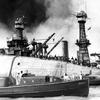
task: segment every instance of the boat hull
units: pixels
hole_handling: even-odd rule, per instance
[[[90,80],[90,82],[89,82],[91,86],[95,86],[100,85],[100,80]]]
[[[62,95],[67,96],[88,96],[89,90],[89,85],[88,80],[78,80],[80,81],[66,82],[59,82],[55,83],[39,84],[33,85],[17,86],[1,87],[0,88],[0,97],[16,97],[14,98],[19,97],[45,97],[58,96]]]
[[[85,77],[88,79],[89,79],[89,85],[91,86],[95,85],[94,86],[100,85],[100,75],[90,75]]]

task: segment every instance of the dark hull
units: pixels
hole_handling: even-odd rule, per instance
[[[36,85],[20,86],[15,86],[5,87],[1,87],[0,90],[0,97],[45,97],[58,96],[62,95],[69,96],[88,96],[89,90],[88,80],[79,80],[81,81],[68,82],[52,83],[45,84],[39,85],[40,84]]]
[[[98,80],[99,79],[95,80],[90,80],[89,84],[92,86],[92,85],[95,86],[100,85],[100,79]]]

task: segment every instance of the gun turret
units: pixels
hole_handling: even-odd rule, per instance
[[[39,50],[41,50],[44,46],[45,44],[46,46],[46,44],[55,34],[54,32],[52,35],[47,38],[49,39],[45,39],[47,40],[41,45],[43,46],[41,46],[38,48],[37,49],[34,53],[33,56],[35,56]]]
[[[62,37],[51,49],[47,54],[47,56],[51,53],[54,48],[65,38]]]

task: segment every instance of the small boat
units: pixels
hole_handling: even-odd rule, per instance
[[[86,78],[90,79],[89,80],[89,84],[92,85],[100,85],[100,73],[94,73],[96,74],[91,74],[86,76]]]
[[[57,77],[51,76],[24,76],[26,77],[22,77],[19,84],[17,86],[14,81],[16,81],[12,78],[13,79],[6,77],[4,77],[0,78],[0,97],[10,97],[14,98],[19,97],[43,97],[60,96],[62,95],[67,96],[80,96],[87,97],[89,92],[89,83],[88,79],[72,81],[69,81],[67,82]]]

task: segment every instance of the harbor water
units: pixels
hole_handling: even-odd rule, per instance
[[[90,86],[89,92],[89,96],[87,97],[82,97],[68,96],[64,96],[52,97],[38,98],[23,98],[25,97],[19,98],[0,98],[0,100],[100,100],[100,86],[92,86],[91,88]]]

